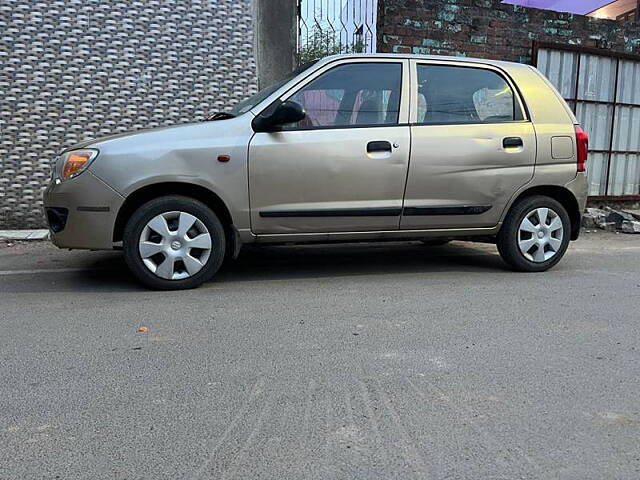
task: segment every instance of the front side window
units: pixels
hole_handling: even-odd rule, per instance
[[[398,63],[355,63],[338,66],[326,72],[301,89],[289,99],[302,105],[306,112],[306,118],[299,122],[285,126],[285,130],[308,128],[355,127],[362,126],[393,125],[398,123],[402,78],[402,65]]]
[[[418,83],[417,123],[424,124],[500,123],[523,119],[511,88],[502,76],[493,71],[477,68],[433,65],[417,65]]]

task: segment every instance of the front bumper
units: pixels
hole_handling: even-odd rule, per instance
[[[61,182],[57,180],[52,181],[44,192],[43,198],[45,211],[49,224],[52,242],[60,248],[104,250],[113,248],[113,232],[117,214],[124,200],[122,196],[88,170],[75,178]]]

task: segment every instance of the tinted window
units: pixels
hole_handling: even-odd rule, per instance
[[[286,129],[301,128],[346,126],[383,125],[398,124],[401,87],[402,65],[393,63],[357,63],[338,66],[321,75],[290,98],[302,105],[306,112],[306,118],[300,122],[287,126]]]
[[[517,113],[514,95],[510,87],[501,75],[489,70],[474,68],[427,65],[418,65],[418,95],[417,118],[418,123],[435,124],[468,123],[492,123],[513,121],[522,117]]]

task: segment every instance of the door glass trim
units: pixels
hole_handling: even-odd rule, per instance
[[[375,128],[392,128],[405,127],[412,126],[412,124],[406,123],[400,123],[396,124],[375,124],[367,125],[363,124],[357,125],[348,125],[326,126],[302,127],[292,129],[282,130],[274,133],[282,133],[304,131],[327,130],[337,130],[352,129]]]
[[[531,120],[509,120],[511,121],[495,122],[479,122],[475,121],[463,122],[420,122],[410,123],[409,125],[414,127],[417,126],[453,126],[458,125],[462,126],[485,125],[497,125],[514,124],[518,124],[531,123]]]

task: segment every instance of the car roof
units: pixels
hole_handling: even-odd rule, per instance
[[[357,53],[355,54],[341,54],[324,57],[317,63],[321,64],[328,63],[340,59],[356,58],[359,59],[365,58],[376,59],[376,58],[385,59],[393,58],[394,59],[412,59],[419,60],[440,61],[468,63],[474,63],[499,67],[504,69],[523,68],[529,68],[527,64],[506,61],[485,59],[461,56],[428,55],[412,54],[388,53]]]

